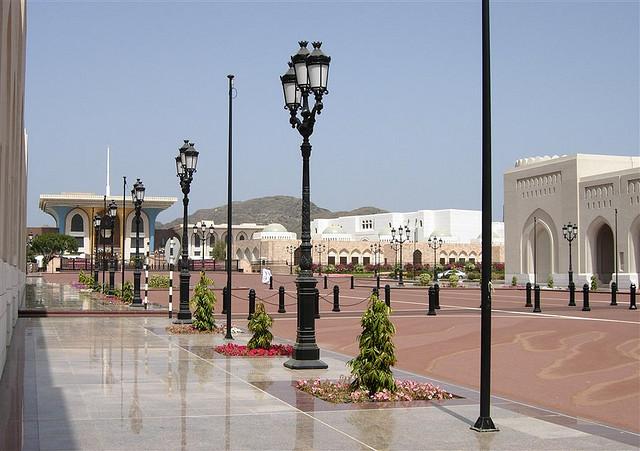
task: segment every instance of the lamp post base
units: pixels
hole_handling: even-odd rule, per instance
[[[478,432],[496,432],[500,430],[495,426],[491,417],[479,417],[474,424],[470,429]]]
[[[292,358],[284,363],[284,367],[295,370],[318,369],[327,369],[328,365],[324,362],[320,360],[301,360]]]
[[[192,319],[176,319],[171,323],[181,325],[188,324],[192,324]]]
[[[142,303],[133,303],[129,305],[129,308],[144,308],[144,304]]]

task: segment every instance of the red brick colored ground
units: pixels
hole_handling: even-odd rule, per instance
[[[640,312],[628,310],[629,294],[618,294],[618,307],[609,306],[609,293],[591,293],[591,312],[582,312],[582,292],[576,294],[577,307],[567,307],[567,293],[562,291],[542,290],[542,314],[532,314],[532,308],[525,308],[525,291],[506,288],[496,290],[493,298],[492,349],[492,394],[634,431],[640,433]],[[480,334],[479,289],[442,289],[438,316],[426,316],[427,298],[425,290],[392,289],[393,321],[397,330],[395,341],[399,368],[445,381],[475,388],[479,387]],[[360,331],[359,318],[373,284],[367,281],[369,288],[349,289],[349,278],[330,277],[327,291],[319,281],[321,318],[315,322],[319,347],[354,356],[357,351],[356,338]],[[257,298],[267,301],[267,309],[274,317],[274,335],[295,340],[295,285],[293,276],[274,275],[274,290],[269,290],[255,274],[234,274],[234,295],[232,312],[246,315],[248,288],[256,288]],[[282,284],[286,290],[287,315],[277,315],[277,288]],[[332,289],[334,284],[340,285],[342,313],[331,313]],[[77,281],[77,274],[54,274],[45,276],[47,280],[66,283]],[[150,301],[166,305],[167,293],[163,290],[150,292]],[[225,283],[225,273],[209,274],[220,289]],[[174,307],[178,304],[178,278],[176,273],[174,283]],[[192,275],[192,287],[197,281],[197,275]],[[243,320],[234,318],[235,323],[242,324]],[[220,311],[221,296],[216,311]]]

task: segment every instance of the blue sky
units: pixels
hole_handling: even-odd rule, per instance
[[[480,1],[442,2],[54,2],[31,0],[28,5],[26,124],[29,135],[29,225],[53,224],[53,219],[38,210],[38,194],[74,191],[104,193],[106,146],[111,146],[111,191],[122,193],[122,176],[143,178],[148,195],[180,195],[173,158],[183,138],[191,138],[201,155],[191,194],[191,210],[226,204],[227,74],[235,73],[238,95],[234,102],[234,201],[269,195],[301,195],[300,137],[288,124],[279,78],[301,39],[324,41],[323,48],[332,58],[327,96],[312,139],[311,200],[334,211],[369,205],[395,211],[447,208],[481,209],[481,42]],[[536,155],[587,153],[637,155],[640,149],[639,112],[639,1],[493,2],[492,7],[493,183],[494,217],[501,220],[503,192],[502,175],[518,158]],[[180,215],[180,202],[158,218],[166,222]]]

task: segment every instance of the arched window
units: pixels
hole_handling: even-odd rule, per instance
[[[72,217],[71,224],[71,232],[83,232],[84,230],[84,222],[82,217],[80,214],[76,214]]]
[[[141,236],[144,235],[144,220],[142,216],[139,219],[139,228]],[[134,234],[136,233],[136,220],[135,216],[133,216],[131,224],[131,233]]]

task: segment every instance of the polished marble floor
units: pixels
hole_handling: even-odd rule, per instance
[[[468,429],[478,416],[477,393],[463,388],[444,384],[445,388],[459,395],[459,399],[441,402],[386,405],[382,408],[363,408],[351,405],[333,406],[296,391],[292,383],[301,378],[335,378],[348,374],[344,356],[324,351],[321,358],[330,366],[327,370],[292,371],[283,366],[284,358],[226,358],[211,352],[214,345],[225,343],[222,335],[168,335],[165,330],[170,320],[161,318],[101,317],[54,317],[50,318],[20,318],[15,330],[9,357],[0,385],[0,449],[51,450],[196,450],[200,449],[255,450],[450,449],[503,449],[507,450],[564,449],[638,449],[640,441],[636,435],[497,398],[493,400],[492,417],[501,432],[479,434]],[[248,341],[249,334],[239,333],[234,337],[239,343]],[[407,373],[398,372],[399,377],[410,377]]]

